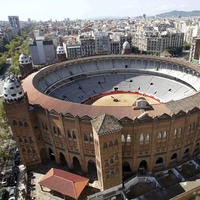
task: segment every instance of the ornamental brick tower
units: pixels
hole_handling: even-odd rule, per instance
[[[27,76],[31,73],[32,73],[33,69],[33,67],[30,57],[23,53],[22,53],[19,58],[19,64],[20,64],[19,66],[21,74],[23,78]]]
[[[109,188],[113,187],[117,185],[122,184],[122,148],[121,135],[122,127],[116,118],[110,115],[104,114],[92,120],[93,133],[95,149],[96,161],[98,179],[100,184],[100,190],[102,191]]]
[[[67,59],[66,54],[64,50],[63,46],[59,45],[61,46],[58,46],[56,50],[57,56],[57,60],[61,62],[62,61],[66,61]]]
[[[37,121],[35,112],[34,107],[29,104],[28,98],[26,94],[17,80],[13,77],[9,77],[7,81],[6,81],[4,85],[3,92],[5,100],[3,103],[12,131],[15,140],[17,144],[18,150],[19,148],[20,157],[24,165],[29,169],[36,167],[34,166],[43,162],[40,155],[40,150],[42,149],[43,145],[41,136]]]
[[[122,52],[122,54],[131,54],[131,49],[130,45],[128,41],[125,41],[123,45]]]

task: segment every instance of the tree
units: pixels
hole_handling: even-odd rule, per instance
[[[13,74],[16,76],[20,75],[20,70],[18,66],[13,65],[11,66],[7,69],[7,71],[8,73]]]
[[[5,112],[3,105],[3,99],[1,99],[0,104],[0,133],[1,133],[0,135],[5,137],[6,136],[9,134],[10,130],[8,122],[8,119]]]
[[[183,45],[183,49],[186,50],[190,50],[191,44],[185,41]]]

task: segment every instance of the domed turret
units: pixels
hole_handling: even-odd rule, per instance
[[[3,94],[5,98],[5,100],[10,101],[17,101],[21,100],[24,96],[24,92],[21,86],[17,80],[13,77],[9,77],[4,84],[3,90]]]
[[[130,45],[128,41],[125,41],[122,48],[122,54],[130,54],[131,53],[131,49]]]
[[[20,65],[19,66],[21,74],[23,78],[30,74],[31,72],[32,74],[33,69],[32,62],[30,58],[30,57],[23,53],[19,56],[19,61]]]
[[[19,58],[19,61],[20,65],[24,66],[31,63],[31,61],[29,57],[30,56],[25,55],[27,54],[22,53]]]
[[[57,56],[57,60],[60,61],[66,61],[67,59],[63,46],[59,45],[56,50]]]
[[[130,45],[128,41],[125,41],[123,45],[123,49],[125,50],[126,49],[130,49]]]

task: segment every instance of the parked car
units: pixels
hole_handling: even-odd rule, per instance
[[[8,192],[5,188],[1,188],[0,191],[0,200],[7,200],[8,198]]]

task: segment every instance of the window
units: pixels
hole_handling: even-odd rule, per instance
[[[127,141],[126,139],[127,143],[129,143],[131,142],[131,138],[130,135],[127,135]]]
[[[76,140],[76,136],[74,131],[72,131],[73,139]]]
[[[114,145],[118,145],[118,140],[116,139],[114,143]]]
[[[103,147],[104,149],[107,148],[107,143],[105,141]]]
[[[14,126],[17,125],[17,124],[16,120],[13,120],[13,124]]]
[[[109,143],[109,147],[112,147],[113,146],[113,142],[111,140]]]
[[[105,167],[109,167],[109,165],[107,161],[105,164]]]
[[[92,144],[93,142],[93,135],[94,134],[90,133],[89,139]]]
[[[26,122],[24,122],[24,127],[28,127],[28,123]]]
[[[147,134],[145,139],[145,143],[146,141],[148,144],[149,140],[149,134]]]
[[[87,142],[88,142],[88,137],[87,133],[84,133],[84,141]]]
[[[122,133],[121,139],[123,144],[125,142],[125,138],[123,134]]]
[[[106,179],[109,179],[110,178],[109,174],[106,174]]]
[[[144,135],[142,133],[140,136],[139,142],[140,140],[140,143],[143,143],[144,141]]]
[[[114,162],[112,158],[110,160],[110,164],[113,164]]]
[[[160,140],[162,139],[162,133],[160,132],[159,131],[157,139]]]
[[[69,139],[73,138],[72,137],[70,131],[71,130],[67,130],[67,134]]]

